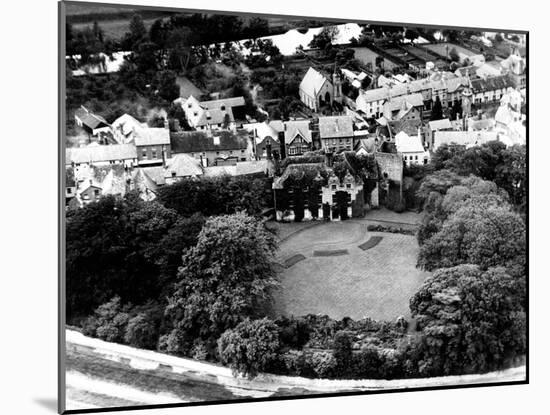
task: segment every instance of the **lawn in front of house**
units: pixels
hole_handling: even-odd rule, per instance
[[[303,254],[306,258],[287,268],[281,268],[279,274],[281,286],[274,294],[274,315],[299,316],[309,314],[326,314],[334,318],[350,317],[356,319],[367,317],[380,320],[394,320],[401,315],[410,318],[409,300],[429,274],[414,267],[419,249],[415,236],[367,231],[365,221],[350,221],[321,223],[316,226],[304,229],[291,235],[281,243],[278,257],[280,261],[297,254]],[[347,254],[330,256],[314,256],[316,250],[347,250]],[[382,238],[378,244],[367,250],[358,247],[376,235]]]

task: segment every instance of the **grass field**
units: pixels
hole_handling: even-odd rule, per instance
[[[418,248],[415,236],[367,231],[364,221],[349,221],[323,223],[290,235],[280,246],[279,256],[282,261],[297,254],[305,255],[305,259],[280,272],[281,287],[275,293],[274,313],[285,315],[326,314],[334,318],[350,317],[356,319],[367,317],[382,320],[393,320],[401,315],[410,318],[409,300],[429,274],[415,268]],[[348,250],[348,255],[315,257],[314,252],[320,250],[339,250]],[[374,237],[382,237],[377,245],[363,251],[359,246]]]
[[[448,46],[449,53],[454,47],[458,53],[463,53],[468,56],[472,56],[476,54],[476,53],[470,50],[455,44],[449,43],[438,43],[436,44],[432,44],[422,45],[423,48],[426,48],[438,54],[443,57],[447,56],[446,46]]]

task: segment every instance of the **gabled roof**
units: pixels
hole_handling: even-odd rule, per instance
[[[448,129],[452,129],[452,125],[449,119],[448,118],[444,118],[439,120],[429,121],[428,124],[429,128],[431,131]]]
[[[147,191],[151,192],[156,193],[158,187],[157,183],[153,180],[145,170],[141,168],[139,168],[133,171],[131,182],[133,189],[136,189],[142,193],[147,193]]]
[[[261,143],[266,137],[270,137],[274,140],[278,142],[278,133],[284,130],[283,122],[279,120],[273,120],[269,122],[261,122],[246,124],[242,127],[251,133],[252,133],[254,137],[257,144]]]
[[[213,136],[202,132],[192,131],[182,132],[170,133],[170,140],[173,153],[190,153],[210,151],[243,150],[247,148],[248,142],[246,134],[242,134],[238,135],[228,131],[222,131],[218,134]]]
[[[134,141],[136,146],[164,145],[170,144],[170,136],[168,128],[140,128],[135,130],[135,134]]]
[[[321,89],[325,83],[330,81],[322,74],[313,68],[311,66],[306,73],[300,84],[299,89],[309,96],[314,98]]]
[[[127,188],[126,176],[123,170],[116,169],[111,169],[107,174],[101,183],[102,193],[106,194],[125,196]]]
[[[227,98],[215,100],[205,101],[200,101],[200,106],[208,110],[221,110],[222,107],[225,107],[226,109],[234,107],[243,106],[245,105],[244,97],[240,96],[240,97]]]
[[[186,154],[175,154],[171,159],[167,160],[167,165],[164,171],[164,177],[165,179],[174,177],[174,172],[176,177],[186,177],[199,176],[203,174],[203,171],[199,160]]]
[[[179,87],[180,93],[180,98],[187,98],[193,95],[196,96],[200,96],[204,93],[185,76],[178,76],[176,79],[176,83]]]
[[[425,150],[422,144],[421,139],[418,135],[409,136],[404,131],[398,133],[395,137],[395,143],[397,152],[402,153],[421,153],[425,151]]]
[[[66,164],[77,163],[88,163],[114,161],[137,159],[137,152],[135,146],[131,144],[117,144],[113,145],[99,145],[76,148],[66,148]]]
[[[404,102],[414,107],[423,107],[424,105],[422,94],[418,93],[412,93],[414,94],[405,95],[393,98],[391,100],[385,101],[391,111],[398,110],[402,108]]]
[[[85,125],[91,129],[95,129],[99,127],[104,127],[102,126],[108,127],[109,125],[107,121],[102,117],[98,115],[92,113],[87,109],[83,106],[75,111],[75,116]]]
[[[312,141],[312,134],[310,128],[310,120],[296,120],[294,121],[288,121],[284,123],[285,129],[285,143],[290,144],[294,140],[297,135],[300,135],[306,142],[311,143]]]
[[[363,138],[362,138],[357,141],[355,146],[354,149],[356,152],[360,150],[364,150],[366,153],[373,154],[376,150],[376,146],[375,137],[374,135]]]
[[[353,136],[353,122],[351,116],[327,116],[325,117],[319,117],[319,130],[321,138],[328,138],[351,137]]]
[[[143,124],[129,114],[124,114],[119,117],[113,122],[111,126],[113,130],[117,130],[121,131],[124,136],[126,136],[131,133],[135,129],[143,128]]]

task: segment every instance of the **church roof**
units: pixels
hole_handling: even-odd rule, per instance
[[[300,90],[306,94],[311,97],[316,97],[316,94],[320,91],[323,86],[325,82],[330,82],[325,76],[313,68],[311,66],[306,73],[300,84]]]

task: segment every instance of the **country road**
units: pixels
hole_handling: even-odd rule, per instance
[[[332,380],[279,376],[263,374],[252,380],[233,377],[230,370],[222,366],[185,359],[90,338],[72,330],[67,330],[66,383],[67,387],[66,410],[91,408],[210,401],[341,392],[421,387],[515,381],[525,380],[525,366],[487,374],[419,379],[393,380]]]

